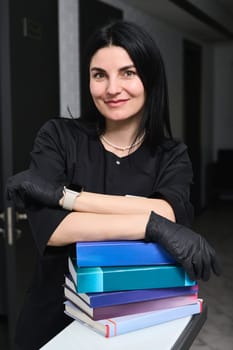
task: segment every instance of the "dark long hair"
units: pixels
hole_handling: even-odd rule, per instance
[[[146,96],[144,111],[138,131],[138,136],[145,128],[146,132],[146,140],[149,145],[151,150],[155,150],[158,145],[167,137],[172,138],[169,114],[169,108],[166,75],[164,65],[160,52],[151,36],[142,28],[137,25],[137,24],[125,21],[116,21],[101,28],[94,33],[90,39],[87,46],[85,60],[87,79],[89,79],[89,68],[92,57],[99,49],[112,45],[121,47],[125,49],[134,63],[145,90]],[[92,100],[90,105],[81,118],[94,122],[98,122],[100,132],[103,132],[105,127],[104,119],[96,109]]]

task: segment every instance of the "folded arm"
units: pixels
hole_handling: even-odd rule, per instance
[[[166,201],[162,199],[148,198],[144,197],[130,196],[110,195],[100,194],[88,192],[82,192],[80,196],[76,197],[76,199],[74,203],[73,210],[79,212],[85,212],[101,214],[147,214],[149,215],[152,210],[165,217],[170,220],[175,221],[175,217],[174,212],[170,204]],[[62,199],[60,203],[62,204]]]
[[[66,245],[78,241],[85,241],[109,239],[143,239],[145,234],[145,226],[151,212],[154,211],[160,215],[172,221],[175,221],[174,211],[169,203],[162,199],[149,198],[132,196],[108,195],[82,191],[80,196],[77,195],[72,207],[72,212],[68,212],[55,227],[48,240],[48,245],[57,246]],[[8,187],[9,196],[16,203],[38,203],[43,207],[58,208],[62,209],[64,197],[63,192],[63,185],[53,185],[36,174],[30,171],[26,171],[12,177]]]
[[[60,246],[65,245],[79,241],[91,241],[114,240],[131,240],[144,239],[146,227],[149,215],[147,214],[127,214],[129,215],[121,214],[104,214],[86,213],[72,212],[64,218],[57,227],[51,236],[48,242],[48,245],[55,246]]]

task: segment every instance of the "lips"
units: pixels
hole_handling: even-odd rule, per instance
[[[122,105],[128,101],[130,99],[120,99],[118,100],[109,100],[105,101],[105,105],[106,104],[109,106],[113,107],[117,107]]]

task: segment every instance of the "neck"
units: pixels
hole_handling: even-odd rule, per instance
[[[103,136],[107,139],[114,144],[118,145],[119,144],[123,146],[128,146],[134,143],[136,136],[138,132],[139,124],[140,120],[137,118],[133,118],[130,120],[118,120],[117,122],[110,120],[106,120],[105,129]]]

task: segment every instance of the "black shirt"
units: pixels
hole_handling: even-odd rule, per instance
[[[31,155],[31,168],[50,182],[55,183],[77,184],[82,186],[85,191],[99,193],[117,195],[132,195],[165,199],[171,204],[178,222],[189,226],[192,219],[192,207],[189,201],[189,193],[192,180],[192,168],[185,144],[166,139],[153,153],[148,147],[145,142],[134,152],[124,157],[120,158],[105,149],[99,139],[94,127],[85,125],[77,119],[56,118],[49,121],[41,128],[36,138]],[[27,211],[32,232],[38,251],[37,267],[29,294],[19,320],[17,336],[18,344],[24,344],[21,349],[37,349],[45,343],[63,328],[71,321],[63,313],[63,291],[64,275],[67,271],[67,257],[70,246],[59,248],[46,246],[48,240],[57,226],[69,212],[61,208],[34,207]],[[30,328],[32,320],[36,321],[35,332],[30,333],[30,339],[24,342],[23,337]]]

